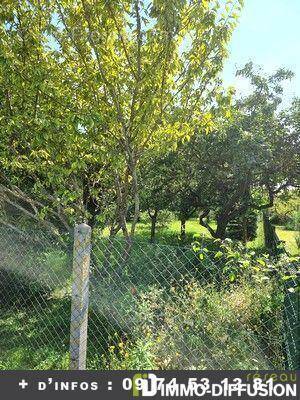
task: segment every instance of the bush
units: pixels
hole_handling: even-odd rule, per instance
[[[202,287],[197,281],[191,281],[182,288],[171,288],[169,292],[165,290],[152,287],[137,300],[133,311],[135,324],[130,340],[125,342],[121,340],[117,346],[111,346],[109,353],[105,360],[106,367],[113,369],[256,369],[271,369],[274,365],[278,368],[282,367],[281,328],[280,310],[281,301],[280,294],[274,294],[276,285],[274,282],[267,286],[263,283],[252,284],[245,282],[228,290],[224,289],[220,291],[213,286]],[[267,344],[263,339],[267,334],[268,338]]]
[[[285,225],[285,228],[289,230],[299,230],[300,226],[300,211],[295,211],[290,217]]]
[[[285,256],[275,262],[267,254],[260,256],[246,249],[239,243],[228,240],[214,242],[218,249],[211,251],[195,242],[193,247],[198,259],[194,269],[198,271],[194,278],[185,276],[168,287],[163,287],[153,284],[140,290],[132,303],[128,314],[132,316],[131,330],[125,341],[120,337],[118,342],[111,346],[107,355],[103,357],[104,367],[114,369],[263,369],[284,368],[284,353],[282,336],[283,322],[282,314],[284,298],[284,281],[295,277],[290,271],[296,271],[299,259]]]
[[[300,219],[300,206],[299,191],[289,191],[286,193],[284,193],[276,199],[274,208],[273,208],[271,220],[273,224],[278,225],[285,226],[286,229],[293,230],[297,229],[297,224],[299,227]]]

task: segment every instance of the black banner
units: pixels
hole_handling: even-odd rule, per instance
[[[114,400],[152,398],[157,399],[161,398],[172,399],[260,399],[294,399],[299,398],[299,371],[155,371],[0,371],[0,391],[2,399],[66,399],[101,399]]]

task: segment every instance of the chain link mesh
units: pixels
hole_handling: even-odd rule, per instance
[[[299,323],[299,294],[290,288],[297,286],[292,279],[284,290],[277,284],[276,279],[261,283],[244,280],[240,285],[224,285],[223,266],[207,254],[201,258],[191,246],[172,246],[118,238],[94,238],[90,258],[88,331],[87,344],[87,369],[296,369],[298,360],[297,347]],[[71,342],[78,338],[88,303],[82,303],[79,310],[72,311],[73,322],[79,321],[72,338],[71,311],[72,283],[74,297],[74,283],[83,277],[75,275],[75,249],[72,257],[73,237],[62,242],[44,235],[40,232],[22,234],[4,227],[0,231],[0,369],[69,369],[70,326],[71,324]],[[82,294],[88,287],[80,288]],[[85,346],[78,349],[85,353]]]
[[[36,233],[16,232],[6,227],[1,227],[0,232],[0,297],[1,301],[0,316],[0,368],[5,369],[39,369],[62,368],[68,365],[70,306],[71,269],[72,253],[70,248],[47,236],[40,232]]]

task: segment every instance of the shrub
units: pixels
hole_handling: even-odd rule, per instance
[[[184,275],[180,281],[164,287],[153,284],[144,287],[135,296],[128,312],[131,318],[130,332],[124,341],[120,336],[117,344],[111,346],[108,354],[102,357],[106,368],[119,369],[261,369],[283,368],[284,354],[282,335],[283,323],[282,313],[284,297],[283,282],[294,277],[291,273],[297,266],[298,260],[282,256],[280,260],[275,261],[266,254],[261,257],[246,249],[240,244],[227,239],[224,241],[215,241],[218,249],[211,251],[194,242],[194,250],[198,257],[198,265],[193,266],[198,273],[193,277]]]
[[[137,300],[133,310],[135,322],[130,340],[125,342],[121,340],[117,346],[112,346],[105,360],[105,367],[115,369],[251,369],[278,367],[282,366],[281,329],[280,309],[281,303],[280,294],[274,295],[276,286],[274,281],[267,286],[263,283],[252,284],[245,282],[236,287],[219,291],[213,285],[204,287],[195,281],[191,281],[181,288],[172,288],[168,291],[152,287]],[[267,343],[262,339],[268,335]]]
[[[299,230],[300,226],[300,211],[295,211],[290,217],[285,225],[285,228],[289,230]]]

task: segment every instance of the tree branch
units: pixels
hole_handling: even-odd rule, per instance
[[[209,214],[210,210],[209,209],[205,209],[203,213],[199,215],[199,221],[201,225],[207,229],[210,233],[212,237],[215,237],[216,233],[216,232],[205,220],[205,219]]]

